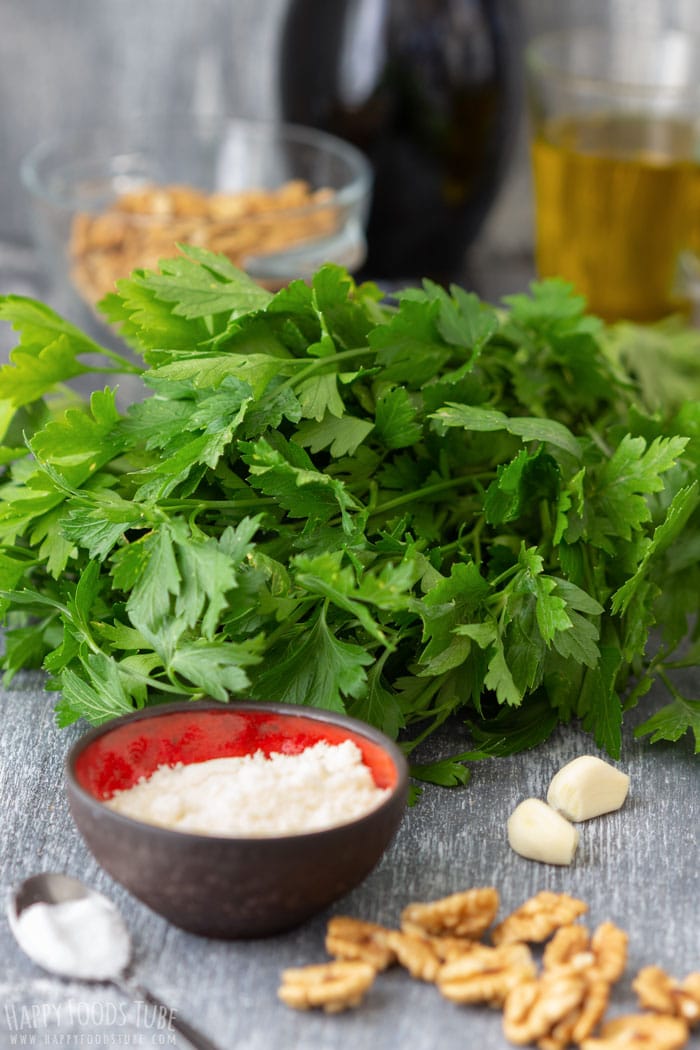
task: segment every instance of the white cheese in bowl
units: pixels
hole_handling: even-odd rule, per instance
[[[337,745],[321,741],[296,754],[256,752],[246,756],[216,758],[184,765],[162,766],[130,788],[116,793],[105,804],[117,812],[140,821],[188,833],[237,837],[268,837],[314,831],[346,823],[364,815],[378,806],[390,792],[375,785],[371,770],[364,764],[360,748],[351,739]]]

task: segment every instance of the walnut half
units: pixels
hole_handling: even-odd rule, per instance
[[[543,891],[526,901],[493,929],[492,938],[494,944],[520,942],[539,943],[545,941],[560,927],[570,924],[589,909],[585,903],[566,894],[558,894],[548,891]]]
[[[665,1015],[651,1013],[649,1014],[627,1015],[613,1019],[604,1025],[599,1037],[584,1039],[580,1045],[580,1050],[679,1050],[686,1044],[689,1034],[687,1025],[681,1019]]]
[[[539,1047],[541,1040],[556,1038],[555,1033],[560,1025],[568,1023],[572,1017],[577,1016],[584,1002],[588,989],[587,980],[579,973],[554,970],[544,974],[539,978],[533,978],[522,982],[512,989],[505,999],[503,1017],[503,1030],[507,1039],[518,1046],[537,1042]],[[568,1040],[556,1044],[564,1046],[568,1044]]]
[[[466,1004],[485,1003],[494,1007],[501,1006],[509,992],[520,983],[536,975],[536,968],[529,948],[522,943],[497,947],[476,944],[470,952],[448,962],[440,968],[437,977],[437,986],[444,997],[458,1003]]]
[[[661,1013],[680,1017],[692,1027],[700,1023],[700,972],[691,973],[683,982],[679,982],[658,966],[649,966],[640,970],[632,985],[638,996],[641,1006]]]
[[[407,970],[413,978],[432,983],[436,978],[441,965],[441,960],[432,942],[436,939],[428,936],[414,933],[394,930],[389,932],[387,939],[388,946],[395,954],[399,964]]]
[[[568,966],[583,972],[589,977],[596,976],[612,984],[621,977],[626,965],[628,936],[625,932],[609,921],[600,925],[591,936],[585,927],[577,924],[564,926],[557,930],[545,949],[543,955],[543,966],[546,971],[559,966]]]
[[[407,932],[440,936],[449,935],[478,940],[493,922],[500,904],[498,891],[493,887],[477,887],[426,903],[418,902],[408,905],[401,914],[401,928]]]
[[[387,928],[380,925],[346,916],[335,916],[328,922],[325,945],[328,954],[338,959],[359,960],[368,963],[377,971],[385,970],[396,961],[396,955],[387,942],[387,936],[390,932]]]
[[[323,964],[287,969],[282,972],[282,982],[277,995],[287,1006],[300,1010],[321,1008],[328,1013],[336,1013],[358,1005],[373,982],[377,971],[366,962],[354,960],[350,961],[335,961]]]

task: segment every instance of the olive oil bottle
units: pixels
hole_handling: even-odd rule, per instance
[[[459,279],[466,250],[478,232],[499,188],[519,111],[515,56],[517,44],[515,0],[291,0],[282,28],[280,62],[280,108],[285,119],[323,128],[363,148],[373,164],[375,179],[368,233],[368,256],[363,275],[383,280],[430,276],[439,280]]]

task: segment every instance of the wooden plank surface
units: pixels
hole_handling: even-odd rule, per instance
[[[505,821],[517,802],[527,796],[544,797],[551,776],[563,763],[583,753],[597,753],[589,737],[574,729],[560,730],[548,744],[534,752],[475,765],[471,785],[458,791],[427,787],[419,804],[408,811],[394,844],[364,884],[328,912],[291,933],[261,941],[215,942],[180,932],[140,904],[96,866],[74,828],[63,795],[62,768],[65,752],[84,727],[58,731],[53,725],[53,695],[43,692],[39,675],[23,675],[3,692],[0,738],[0,859],[3,894],[34,871],[55,870],[77,875],[110,896],[122,910],[135,941],[137,977],[178,1012],[195,1023],[225,1050],[273,1050],[364,1048],[421,1050],[507,1047],[496,1010],[458,1007],[442,999],[433,987],[413,980],[398,968],[380,976],[361,1008],[339,1016],[293,1013],[275,999],[281,968],[324,960],[323,930],[329,914],[346,913],[392,925],[407,902],[432,899],[470,886],[495,885],[501,893],[503,915],[541,888],[572,893],[588,902],[590,926],[610,918],[630,933],[630,956],[626,976],[614,992],[610,1013],[628,1012],[636,1007],[629,983],[639,967],[655,962],[679,976],[700,968],[700,766],[688,739],[677,745],[650,745],[627,738],[620,766],[631,775],[631,793],[622,811],[581,825],[581,844],[573,867],[563,870],[526,861],[510,851],[505,838]],[[0,1046],[186,1046],[150,1008],[106,985],[91,986],[52,979],[22,956],[3,917],[0,928]],[[453,737],[435,744],[446,751],[464,748],[468,741]],[[643,708],[630,716],[630,730],[644,718]],[[659,702],[660,694],[652,693],[645,707]],[[700,680],[688,683],[697,697]],[[688,1046],[700,1046],[697,1034]]]

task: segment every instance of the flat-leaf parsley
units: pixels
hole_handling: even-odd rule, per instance
[[[612,756],[620,754],[622,717],[657,677],[669,685],[670,699],[640,731],[671,741],[691,730],[700,749],[699,701],[682,697],[668,675],[677,650],[691,641],[700,592],[699,405],[645,408],[644,391],[601,322],[585,314],[585,303],[560,281],[544,281],[496,310],[459,288],[444,289],[427,281],[386,301],[373,284],[358,285],[339,267],[323,266],[312,280],[269,294],[217,256],[187,248],[157,272],[137,271],[103,302],[102,311],[145,365],[102,347],[45,306],[13,295],[0,300],[0,317],[16,327],[20,341],[0,374],[0,583],[7,681],[21,668],[43,666],[56,690],[58,722],[101,721],[150,703],[179,698],[250,696],[347,711],[402,739],[407,752],[452,716],[460,716],[472,732],[473,750],[413,771],[427,780],[447,784],[466,782],[465,762],[536,745],[560,722],[578,718]],[[61,385],[86,372],[140,372],[145,396],[122,414],[109,386],[82,400]]]

